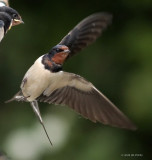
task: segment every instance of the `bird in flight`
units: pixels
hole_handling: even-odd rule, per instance
[[[111,14],[105,13],[96,13],[89,16],[76,25],[63,39],[46,54],[43,55],[38,58],[26,73],[23,79],[20,87],[20,91],[11,99],[6,102],[15,101],[13,100],[20,101],[30,102],[32,107],[44,129],[51,144],[52,144],[44,126],[40,112],[38,102],[45,102],[51,104],[63,105],[68,106],[84,117],[94,122],[99,122],[107,125],[134,130],[137,128],[116,106],[93,85],[93,84],[82,77],[73,73],[69,73],[62,70],[64,62],[87,46],[94,42],[102,33],[106,29],[109,24],[111,24],[112,18]]]
[[[0,41],[2,40],[4,36],[11,28],[13,26],[20,25],[18,24],[24,23],[21,17],[18,12],[14,9],[10,7],[6,6],[6,4],[4,2],[0,1]]]

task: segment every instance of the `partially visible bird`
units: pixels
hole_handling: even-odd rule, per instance
[[[21,90],[11,99],[6,102],[17,101],[21,101],[30,102],[31,106],[38,117],[47,135],[48,136],[41,117],[38,104],[38,101],[47,103],[52,104],[59,104],[68,106],[84,117],[94,122],[101,122],[101,123],[117,127],[135,130],[136,126],[106,97],[90,82],[80,76],[75,74],[62,71],[62,66],[65,61],[80,51],[87,46],[95,41],[107,27],[111,23],[112,17],[109,13],[97,13],[92,15],[91,15],[83,20],[75,27],[63,38],[59,44],[55,46],[46,54],[39,57],[26,73],[20,86]],[[50,144],[51,142],[49,138]]]
[[[8,30],[11,29],[12,25],[12,21],[11,17],[7,14],[3,12],[1,12],[0,15],[0,43],[1,41],[6,33],[7,33]]]
[[[19,13],[14,9],[10,7],[5,6],[1,6],[3,7],[0,7],[0,14],[2,12],[6,13],[11,17],[12,21],[12,26],[18,25],[22,23],[24,23]]]
[[[18,25],[22,23],[24,23],[21,17],[18,12],[14,9],[10,7],[8,7],[6,3],[8,3],[8,1],[0,1],[0,41],[2,40],[4,36],[11,27],[14,26]]]

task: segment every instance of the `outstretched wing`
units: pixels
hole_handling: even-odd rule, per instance
[[[50,104],[59,104],[66,105],[70,107],[78,113],[82,115],[84,117],[94,122],[101,122],[101,123],[122,128],[132,129],[132,130],[136,128],[132,122],[112,103],[99,91],[89,82],[83,78],[77,75],[71,73],[63,72],[58,72],[54,78],[56,79],[54,82],[53,78],[50,82],[50,85],[37,100],[41,102],[46,102]]]
[[[3,38],[4,36],[4,23],[1,19],[0,22],[0,43]]]
[[[104,29],[106,29],[109,24],[111,23],[112,19],[112,15],[111,15],[107,13],[98,13],[91,15],[86,18],[83,20],[75,27],[63,38],[59,44],[68,46],[71,52],[67,58],[71,57],[72,56],[83,49],[84,48],[92,43],[100,36]]]

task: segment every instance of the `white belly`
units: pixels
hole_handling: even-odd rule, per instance
[[[23,80],[26,78],[28,80],[24,83],[26,84],[21,84],[21,86],[22,92],[25,97],[29,97],[27,99],[28,101],[32,101],[34,100],[42,94],[45,89],[49,86],[51,77],[55,73],[51,73],[49,70],[45,69],[44,70],[44,65],[41,63],[42,57],[43,56],[39,57],[27,72],[25,75],[24,79]]]

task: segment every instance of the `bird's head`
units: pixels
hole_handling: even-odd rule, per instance
[[[4,12],[8,14],[11,18],[13,21],[12,22],[12,26],[18,25],[22,23],[24,23],[21,17],[18,12],[14,9],[10,7],[2,6],[4,7],[0,7],[0,12]]]
[[[49,53],[50,57],[51,57],[51,61],[55,62],[54,63],[62,65],[66,59],[70,52],[69,48],[67,46],[63,45],[57,45],[51,49]]]

